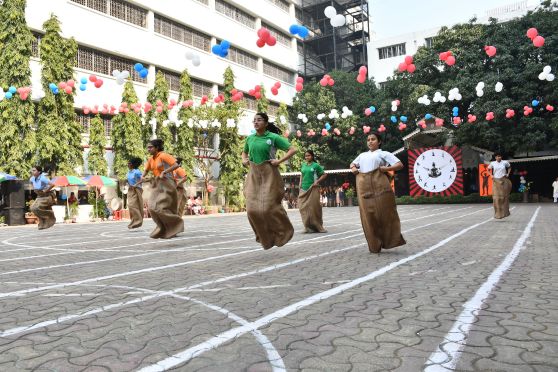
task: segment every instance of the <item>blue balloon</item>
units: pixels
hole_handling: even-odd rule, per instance
[[[82,85],[83,84],[87,84],[87,80],[88,81],[86,77],[82,77],[80,81]]]
[[[375,106],[370,106],[369,108],[372,113],[376,112],[376,110]]]
[[[145,68],[143,68],[139,73],[140,77],[142,78],[146,78],[148,75],[148,70]]]
[[[140,63],[136,63],[134,66],[134,70],[138,72],[142,71],[144,68],[144,66]]]
[[[325,129],[329,131],[331,128],[330,122],[329,124],[328,121],[325,125]]]
[[[85,84],[81,84],[80,86],[80,90],[83,91],[85,91],[87,87]]]
[[[9,91],[5,93],[5,98],[7,99],[11,99],[13,95],[10,91]]]
[[[289,31],[291,34],[295,34],[295,35],[299,33],[300,31],[300,26],[299,26],[295,24],[294,24],[289,27]]]
[[[57,94],[59,93],[59,89],[57,88],[56,88],[52,90],[52,93],[56,95]]]
[[[227,50],[229,49],[231,45],[229,41],[225,40],[222,40],[220,46],[221,44],[221,49]]]
[[[8,90],[10,93],[15,94],[17,92],[17,88],[13,86],[10,86]]]
[[[226,58],[228,55],[228,50],[226,49],[222,49],[221,52],[220,56],[223,58]]]
[[[533,100],[532,102],[532,106],[535,107],[539,105],[539,101],[537,100]]]
[[[400,118],[401,122],[406,123],[408,119],[406,116],[400,116]]]
[[[57,88],[56,84],[52,83],[49,84],[49,89],[53,90]]]
[[[211,50],[213,51],[211,52],[217,55],[221,55],[222,51],[221,46],[218,44],[214,45],[213,45]]]
[[[309,30],[305,27],[303,26],[299,26],[298,31],[299,36],[302,38],[306,38],[309,34]]]
[[[425,116],[425,120],[426,118],[427,120],[432,118],[432,115],[427,113]]]
[[[396,123],[397,121],[397,117],[395,116],[391,116],[390,120],[392,121],[390,122]]]

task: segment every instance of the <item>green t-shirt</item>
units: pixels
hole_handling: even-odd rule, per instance
[[[318,177],[322,176],[324,174],[324,170],[322,166],[315,162],[310,163],[304,162],[301,168],[301,175],[302,179],[301,188],[305,191],[309,189]]]
[[[249,160],[257,164],[260,164],[268,160],[275,159],[275,155],[276,149],[280,149],[286,151],[290,148],[290,144],[288,140],[280,135],[267,131],[262,135],[252,134],[246,138],[244,149],[245,153],[249,154]]]

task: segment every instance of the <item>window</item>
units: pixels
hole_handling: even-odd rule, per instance
[[[290,84],[293,82],[293,73],[286,69],[269,62],[264,61],[263,66],[263,70],[264,74],[273,77]]]
[[[245,67],[253,70],[257,70],[257,64],[258,58],[249,53],[243,51],[235,47],[231,46],[229,50],[229,53],[227,57],[230,61],[237,63]]]
[[[180,92],[180,74],[172,72],[165,70],[159,69],[163,74],[169,86],[169,89],[176,92]]]
[[[34,39],[33,37],[32,44],[32,52],[31,56],[36,58],[40,58],[40,44],[42,36],[42,35],[37,33],[33,33]]]
[[[400,43],[402,44],[398,44],[380,48],[378,50],[379,55],[379,59],[384,59],[405,55],[406,53],[405,43]]]
[[[269,2],[280,8],[282,10],[286,12],[289,12],[289,2],[288,2],[284,0],[266,0]]]
[[[268,115],[273,116],[277,118],[277,114],[279,109],[279,105],[275,103],[271,102],[269,102],[267,113]]]
[[[105,131],[105,135],[106,137],[110,137],[111,136],[112,126],[112,121],[110,117],[105,117],[103,116],[102,118]]]
[[[89,134],[91,122],[93,115],[86,115],[80,111],[76,111],[76,121],[81,125],[82,129],[82,134]],[[112,129],[112,120],[110,116],[101,116],[101,120],[102,119],[106,137],[110,137]]]
[[[119,19],[144,28],[147,28],[147,15],[148,11],[142,8],[122,0],[71,0],[71,1]]]
[[[155,14],[155,22],[154,26],[155,32],[196,48],[209,52],[211,47],[211,36],[210,36],[164,17],[157,14]]]
[[[433,43],[433,37],[428,37],[430,38],[425,38],[425,44],[426,48],[431,48]]]
[[[277,42],[281,44],[290,48],[291,44],[291,36],[273,27],[268,24],[262,22],[262,27],[263,27],[267,28],[270,32],[277,40]]]
[[[249,110],[258,112],[257,111],[257,100],[253,97],[245,93],[244,100],[246,103],[246,108]]]
[[[239,22],[255,30],[255,17],[254,17],[247,13],[226,2],[222,0],[215,0],[215,8],[217,12],[222,14]]]
[[[192,77],[191,81],[192,87],[192,92],[193,96],[197,97],[201,97],[204,95],[209,96],[212,92],[213,84],[201,80],[193,79]]]
[[[141,78],[138,73],[134,69],[134,61],[124,58],[112,55],[92,49],[80,46],[79,46],[74,65],[75,67],[102,74],[108,75],[112,75],[112,71],[116,69],[122,71],[126,70],[130,72],[133,81],[145,83],[146,79]]]

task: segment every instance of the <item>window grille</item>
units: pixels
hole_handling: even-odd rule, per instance
[[[257,64],[258,58],[251,54],[243,51],[235,47],[231,46],[229,50],[229,53],[227,57],[230,61],[237,63],[245,67],[253,70],[257,70]]]
[[[192,90],[192,92],[193,96],[197,97],[201,97],[204,95],[209,96],[212,92],[213,84],[203,81],[191,78]]]
[[[258,112],[257,111],[257,100],[253,97],[246,94],[244,96],[244,100],[246,103],[246,108],[249,110]]]
[[[155,33],[163,35],[178,41],[195,47],[204,51],[209,52],[211,47],[211,36],[198,31],[164,17],[157,14],[155,16]]]
[[[148,12],[147,10],[122,0],[71,0],[71,1],[119,19],[144,28],[147,28],[147,16]]]
[[[33,37],[32,44],[32,49],[31,47],[32,53],[32,57],[40,58],[40,46],[42,35],[37,33],[33,33],[34,39]]]
[[[122,71],[126,70],[130,72],[133,81],[145,83],[146,79],[141,78],[138,73],[134,69],[134,64],[137,62],[121,57],[112,55],[89,48],[79,46],[74,66],[79,68],[98,73],[108,75],[112,75],[112,71],[116,69],[117,70]]]
[[[255,24],[256,18],[249,14],[226,2],[222,0],[215,0],[215,8],[217,12],[222,14],[239,22],[255,30]]]
[[[169,86],[169,90],[175,91],[176,92],[180,92],[180,74],[172,72],[165,70],[159,69],[163,74]]]
[[[263,70],[264,74],[273,77],[290,84],[293,80],[294,76],[292,72],[288,70],[269,62],[264,61],[263,66]]]
[[[404,55],[406,54],[406,50],[405,43],[400,43],[402,44],[398,44],[379,48],[378,47],[379,59],[385,59],[399,56]]]
[[[282,10],[288,13],[289,11],[289,6],[290,6],[289,2],[288,2],[284,0],[266,0],[269,2],[280,8]]]
[[[276,38],[278,43],[281,44],[290,48],[291,44],[291,36],[282,31],[281,31],[274,27],[262,22],[262,26],[268,29],[272,35]]]

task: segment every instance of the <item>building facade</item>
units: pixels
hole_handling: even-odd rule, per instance
[[[163,72],[170,86],[170,98],[178,99],[180,73],[187,67],[191,76],[195,100],[200,100],[203,95],[217,95],[223,83],[223,71],[230,65],[235,75],[235,87],[246,93],[256,85],[264,84],[270,104],[268,112],[273,117],[282,101],[290,105],[295,92],[294,85],[299,59],[296,39],[288,31],[290,25],[294,23],[296,10],[293,0],[137,0],[133,1],[117,0],[27,0],[26,21],[36,37],[31,65],[33,88],[40,87],[41,71],[39,50],[43,23],[53,14],[59,18],[63,37],[74,37],[79,46],[75,67],[75,78],[79,79],[93,74],[102,78],[105,82],[99,90],[89,85],[86,91],[77,90],[75,97],[75,108],[83,128],[84,147],[86,153],[90,116],[81,113],[81,107],[107,104],[120,106],[123,88],[112,75],[113,70],[129,70],[140,102],[146,101],[148,91],[153,87],[157,70]],[[251,122],[256,109],[256,101],[245,94],[245,114],[238,124],[240,135],[248,135],[252,128]],[[272,47],[257,48],[257,30],[261,27],[267,27],[276,38],[278,43]],[[223,40],[228,40],[232,45],[226,58],[218,57],[211,53],[211,46]],[[110,148],[111,117],[107,116],[104,121],[107,138],[107,158],[110,167],[112,156]],[[144,80],[134,70],[134,64],[140,62],[150,71]],[[201,64],[196,67],[185,56],[189,50],[201,56]],[[276,96],[269,93],[270,89],[278,80],[283,85]]]

